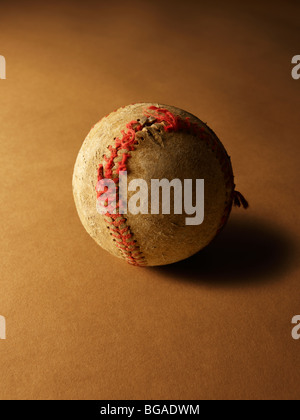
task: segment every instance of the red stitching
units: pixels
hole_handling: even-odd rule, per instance
[[[127,163],[130,156],[130,152],[135,150],[138,143],[136,139],[136,133],[142,130],[143,126],[137,121],[131,121],[126,126],[127,131],[121,130],[122,138],[116,138],[114,146],[109,146],[109,156],[104,155],[105,164],[100,164],[98,170],[97,176],[98,182],[105,178],[112,179],[116,185],[117,195],[116,206],[113,208],[109,202],[114,200],[106,199],[107,211],[105,215],[109,220],[105,220],[110,227],[110,232],[116,243],[116,247],[119,248],[123,256],[130,264],[139,266],[146,265],[146,260],[135,241],[128,241],[134,236],[130,231],[130,227],[125,225],[127,220],[124,216],[118,213],[118,209],[120,205],[119,192],[118,186],[119,180],[119,172],[127,170]],[[227,156],[226,150],[220,149],[217,140],[207,133],[204,127],[190,121],[189,116],[184,119],[171,113],[169,110],[157,107],[153,105],[144,110],[144,114],[147,118],[151,118],[151,124],[158,123],[162,123],[166,132],[184,131],[197,136],[207,144],[215,153],[224,174],[225,182],[227,188],[233,185],[233,189],[219,226],[218,233],[227,221],[231,208],[233,198],[237,202],[239,197],[241,203],[243,203],[242,197],[235,195],[232,172],[228,170],[227,159],[231,159]],[[96,186],[97,195],[97,199],[108,189],[98,190]],[[113,214],[113,210],[117,210],[117,214]],[[114,161],[118,157],[118,162]],[[122,156],[118,155],[122,152]]]
[[[118,183],[119,183],[119,172],[127,170],[127,163],[130,156],[129,152],[135,150],[135,146],[137,142],[134,135],[143,128],[137,121],[132,121],[126,125],[127,131],[121,130],[122,138],[116,138],[114,146],[110,145],[109,148],[110,156],[104,155],[105,165],[100,164],[98,170],[97,179],[98,181],[97,186],[102,179],[113,179],[116,184],[116,203],[115,207],[112,207],[109,202],[114,200],[107,198],[106,203],[108,210],[105,216],[110,219],[106,221],[110,227],[110,232],[116,243],[116,245],[120,250],[127,262],[134,265],[145,265],[145,259],[139,250],[139,248],[135,241],[130,240],[133,236],[128,225],[124,227],[127,221],[127,220],[124,216],[118,213],[120,203]],[[97,200],[105,191],[102,190],[96,187],[97,195]],[[116,164],[115,159],[120,157],[118,153],[122,152],[121,161],[120,159]],[[117,214],[113,214],[113,210],[116,210]],[[116,176],[114,176],[113,169],[114,171]]]

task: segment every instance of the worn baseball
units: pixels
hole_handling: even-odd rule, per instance
[[[247,202],[239,192],[235,191],[234,178],[230,159],[223,145],[213,131],[197,117],[181,109],[155,103],[138,103],[121,108],[106,116],[91,129],[80,150],[75,165],[73,177],[73,193],[80,220],[89,234],[100,246],[113,255],[137,266],[155,266],[169,264],[188,258],[209,244],[227,222],[233,204],[247,206]],[[152,201],[151,189],[158,180],[169,180],[171,187],[174,180],[178,189],[169,188],[169,197],[166,190],[162,199],[171,199],[166,212],[162,203]],[[124,174],[128,186],[124,213],[124,201],[120,191],[121,178]],[[115,200],[108,195],[105,180],[116,189]],[[194,216],[185,209],[197,208],[198,214]],[[103,197],[102,212],[99,211],[99,202]],[[191,186],[191,196],[184,190]],[[133,185],[140,185],[140,189],[134,190]],[[131,213],[128,209],[128,203],[130,208],[136,208]]]

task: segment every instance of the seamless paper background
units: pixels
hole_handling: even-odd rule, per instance
[[[0,80],[0,201],[1,240],[0,313],[7,321],[7,340],[0,340],[0,399],[155,399],[298,398],[300,389],[300,343],[291,338],[291,318],[299,312],[299,133],[300,81],[291,79],[292,57],[300,52],[299,2],[295,1],[183,1],[84,1],[22,2],[2,0],[0,4],[0,52],[7,60],[7,80]],[[127,265],[101,250],[85,232],[79,221],[73,201],[71,183],[74,162],[82,142],[93,124],[118,106],[140,101],[154,101],[178,106],[191,112],[209,124],[221,139],[232,159],[237,187],[248,199],[251,207],[248,211],[234,210],[227,228],[208,248],[191,259],[169,267],[139,269]]]

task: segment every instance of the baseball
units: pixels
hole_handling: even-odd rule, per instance
[[[240,193],[235,191],[234,178],[230,158],[221,142],[212,130],[198,118],[182,109],[155,103],[139,103],[122,107],[108,115],[94,126],[86,138],[79,152],[75,165],[73,177],[73,190],[76,207],[82,224],[90,235],[102,248],[132,265],[141,266],[155,266],[169,264],[188,258],[209,244],[226,224],[233,204],[247,208],[249,204]]]

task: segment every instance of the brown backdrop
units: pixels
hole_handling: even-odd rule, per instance
[[[299,259],[297,255],[299,247],[299,100],[300,82],[291,78],[291,58],[300,52],[299,1],[270,2],[152,1],[97,1],[14,2],[2,0],[0,6],[0,53],[7,59],[7,80],[0,80],[0,187],[1,242],[0,313],[7,319],[7,340],[0,340],[0,399],[54,398],[115,399],[298,398],[300,389],[300,341],[291,340],[291,318],[300,312]],[[86,233],[80,223],[73,202],[71,184],[73,166],[80,146],[91,126],[103,116],[122,105],[142,101],[156,101],[184,108],[207,122],[218,134],[231,156],[238,187],[249,200],[251,207],[247,212],[234,210],[227,228],[211,246],[190,260],[169,267],[141,269],[128,266],[100,249]]]

